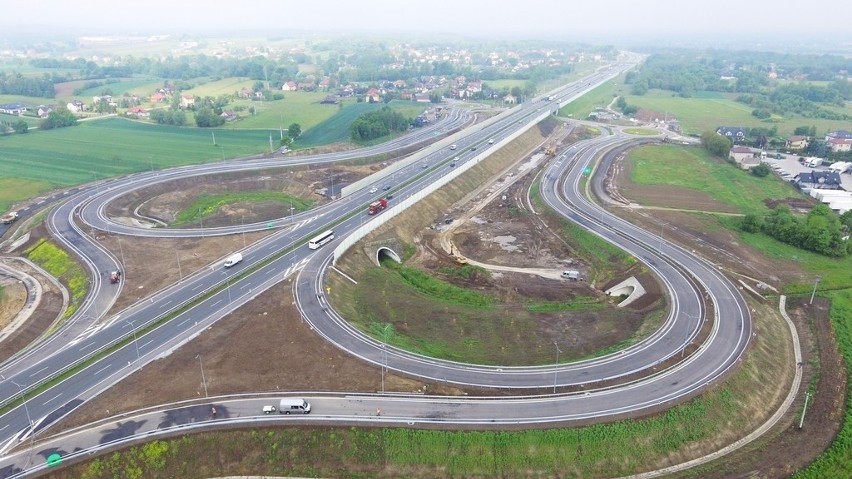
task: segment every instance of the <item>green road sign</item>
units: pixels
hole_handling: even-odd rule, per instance
[[[585,175],[589,175],[591,172],[591,168],[587,167],[583,169],[582,172]]]
[[[46,464],[50,467],[57,466],[61,464],[62,462],[62,458],[60,454],[58,453],[54,453],[47,457]]]
[[[267,229],[271,229],[273,228],[273,224],[271,223],[269,223],[266,225]]]

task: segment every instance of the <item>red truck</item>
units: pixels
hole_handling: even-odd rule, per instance
[[[110,272],[110,283],[115,284],[119,282],[121,277],[121,271],[117,270]]]
[[[377,201],[370,204],[368,212],[369,215],[374,215],[387,207],[388,202],[386,198],[382,198]]]

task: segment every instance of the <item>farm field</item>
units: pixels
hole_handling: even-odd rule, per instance
[[[590,113],[597,108],[602,108],[607,106],[614,99],[615,95],[621,94],[621,90],[623,86],[624,74],[611,81],[598,87],[578,99],[563,107],[559,111],[559,116],[569,116],[578,119],[586,119]]]
[[[23,116],[11,115],[3,113],[0,113],[0,122],[4,122],[13,123],[17,122],[21,120],[25,121],[30,129],[38,124],[38,118],[30,116]]]
[[[777,126],[779,136],[790,136],[797,126],[816,126],[818,135],[831,130],[844,128],[844,122],[813,118],[795,117],[781,118],[771,121],[763,121],[751,115],[753,107],[739,103],[716,92],[699,92],[691,98],[681,98],[667,91],[651,90],[645,95],[639,96],[627,94],[625,98],[628,104],[655,111],[678,119],[685,134],[699,134],[708,130],[715,130],[721,126],[761,127],[770,128]]]
[[[189,94],[197,96],[206,96],[217,97],[223,95],[231,95],[240,90],[246,88],[251,88],[255,81],[247,78],[237,77],[231,77],[204,83],[181,93],[184,94]]]
[[[118,118],[99,121],[82,123],[78,126],[23,135],[12,135],[2,139],[2,153],[0,157],[0,170],[5,178],[14,178],[45,182],[58,186],[66,186],[134,172],[212,161],[258,153],[268,150],[269,130],[206,130],[194,128],[181,128],[147,124]],[[218,146],[213,146],[213,132]]]
[[[379,110],[386,105],[407,117],[414,117],[430,106],[413,102],[394,100],[387,104],[381,103],[354,103],[337,110],[334,115],[304,132],[297,142],[297,147],[312,147],[339,142],[348,141],[350,137],[350,125],[357,117],[366,113]]]

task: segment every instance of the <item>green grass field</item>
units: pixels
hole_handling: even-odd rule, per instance
[[[257,153],[268,150],[269,133],[278,133],[262,130],[245,130],[182,128],[154,125],[115,118],[82,123],[78,126],[47,131],[37,131],[23,135],[11,135],[0,139],[0,170],[5,178],[15,178],[66,186],[87,182],[92,180],[152,169],[221,160],[223,155],[227,158]],[[212,135],[215,131],[217,146],[213,145]]]
[[[38,122],[38,118],[30,116],[23,116],[11,115],[3,113],[0,113],[0,122],[14,123],[21,120],[25,121],[30,128],[37,126]]]
[[[628,104],[656,111],[663,115],[678,118],[685,134],[699,134],[708,130],[715,130],[721,126],[763,127],[767,128],[778,127],[778,135],[783,136],[791,135],[797,126],[816,126],[818,135],[831,130],[848,128],[848,122],[806,118],[794,116],[773,121],[763,121],[751,115],[753,107],[729,99],[717,92],[700,92],[689,98],[681,98],[667,91],[653,90],[642,96],[625,95]]]
[[[613,80],[596,88],[587,94],[565,106],[559,110],[559,116],[569,116],[578,119],[586,119],[590,113],[597,108],[602,108],[607,106],[616,96],[622,94],[624,74]]]
[[[132,79],[126,79],[116,83],[111,83],[96,87],[91,88],[84,90],[77,96],[84,97],[90,97],[98,95],[105,89],[111,89],[113,97],[120,97],[125,93],[136,94],[142,96],[147,96],[151,94],[158,88],[162,87],[164,80],[153,78],[136,78]]]
[[[659,134],[659,131],[651,129],[641,128],[627,128],[622,131],[628,134],[634,135],[645,136],[651,136]]]
[[[222,95],[233,95],[238,91],[242,89],[251,89],[255,81],[247,78],[237,77],[231,77],[204,83],[182,93],[198,96],[205,96],[218,97]]]
[[[701,148],[666,145],[648,145],[631,150],[629,157],[633,166],[631,180],[640,185],[668,185],[688,188],[706,193],[718,201],[733,205],[743,213],[767,212],[768,208],[764,204],[764,199],[777,199],[802,196],[787,183],[780,181],[773,176],[758,178],[741,169],[712,157],[707,151]]]
[[[311,147],[350,140],[350,125],[360,115],[381,109],[382,107],[387,106],[399,112],[404,116],[413,118],[422,112],[427,106],[415,102],[394,100],[386,105],[382,103],[353,103],[341,109],[334,106],[336,113],[319,124],[305,131],[296,144],[297,147]]]
[[[34,197],[51,190],[53,186],[50,182],[0,176],[0,215],[8,210],[12,205],[21,200]],[[2,155],[0,155],[0,163],[2,160]]]
[[[271,191],[257,191],[253,192],[230,193],[214,195],[202,195],[187,207],[176,214],[176,220],[172,225],[191,223],[216,213],[223,206],[241,202],[251,202],[274,201],[286,205],[291,205],[297,213],[306,211],[314,205],[313,201],[283,193]]]
[[[231,129],[262,128],[272,128],[276,130],[280,127],[286,130],[290,124],[297,123],[301,126],[303,133],[336,114],[341,108],[337,105],[319,103],[328,94],[323,92],[283,92],[285,96],[283,100],[265,101],[238,100],[229,105],[228,109],[236,105],[255,106],[256,112],[253,116],[246,111],[239,113],[243,118],[226,126]],[[356,100],[352,99],[344,104],[354,104]]]

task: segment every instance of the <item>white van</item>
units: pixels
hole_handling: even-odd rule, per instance
[[[284,398],[280,400],[278,411],[281,414],[309,414],[311,410],[311,404],[302,398]]]
[[[449,149],[452,150],[453,150],[457,149],[457,145],[456,144],[452,144]]]
[[[242,254],[240,253],[235,253],[226,258],[226,259],[224,263],[224,268],[229,268],[239,263],[243,260]]]
[[[569,270],[565,271],[562,271],[561,276],[562,278],[566,279],[575,280],[573,281],[579,280],[580,276],[579,277],[579,272],[574,270]]]

